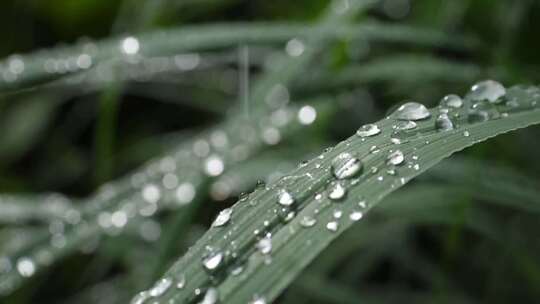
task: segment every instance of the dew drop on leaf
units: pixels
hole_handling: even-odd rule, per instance
[[[207,290],[201,302],[198,303],[202,304],[214,304],[218,302],[219,294],[217,289],[212,287]]]
[[[170,278],[166,277],[161,279],[157,281],[153,287],[149,290],[149,295],[152,297],[158,297],[164,294],[169,288],[172,284],[172,280]]]
[[[289,206],[293,204],[294,203],[294,199],[293,197],[288,191],[284,190],[280,190],[278,197],[278,203],[283,206]]]
[[[328,191],[328,198],[335,201],[343,199],[346,193],[346,190],[342,183],[338,181],[334,181],[329,184]]]
[[[352,177],[357,174],[362,170],[363,166],[360,160],[352,155],[351,153],[343,152],[337,156],[333,159],[331,164],[332,170],[334,176],[339,179],[344,179]]]
[[[430,117],[430,113],[426,107],[422,104],[415,102],[407,102],[399,107],[395,112],[396,119],[401,120],[408,120],[413,121],[425,119]]]
[[[454,94],[450,94],[445,96],[441,99],[440,104],[441,107],[450,108],[461,108],[463,105],[463,101],[461,97],[457,95]]]
[[[211,252],[203,258],[202,263],[204,267],[206,270],[211,272],[216,270],[220,266],[223,259],[223,253],[219,251],[215,252]]]
[[[220,211],[220,212],[212,224],[212,227],[220,227],[226,225],[229,221],[231,217],[232,213],[232,208],[227,208]]]
[[[150,296],[148,292],[149,291],[141,291],[143,292],[139,292],[131,301],[130,304],[143,304]]]
[[[470,92],[468,96],[474,101],[488,100],[491,103],[498,103],[502,101],[500,98],[506,95],[506,90],[504,86],[500,83],[496,81],[492,80],[486,80],[477,83],[471,87]]]
[[[27,257],[23,257],[17,260],[16,267],[19,274],[24,277],[30,277],[34,274],[36,269],[35,264],[33,260]]]
[[[176,288],[179,289],[183,289],[185,287],[186,283],[186,278],[184,274],[179,274],[176,278]]]
[[[360,211],[353,211],[349,216],[350,220],[355,221],[355,222],[361,219],[362,219],[363,215],[364,214]]]
[[[437,130],[444,131],[448,131],[454,129],[454,125],[453,123],[447,114],[439,114],[435,121],[435,126]]]
[[[252,301],[249,302],[249,304],[265,304],[267,303],[265,298],[260,296],[255,296]]]
[[[327,223],[326,227],[329,231],[336,232],[338,230],[339,226],[338,222],[336,221],[332,221]]]
[[[404,160],[404,156],[402,152],[400,150],[396,150],[388,155],[387,160],[387,164],[392,165],[398,165],[402,164]]]
[[[270,237],[265,237],[258,241],[256,246],[259,251],[263,254],[265,254],[265,255],[270,253],[272,249],[272,242]]]
[[[375,124],[366,124],[359,128],[356,133],[359,137],[368,137],[376,135],[380,133],[381,131],[379,127]]]
[[[417,127],[417,124],[413,121],[408,120],[406,121],[401,121],[397,123],[394,127],[395,130],[402,131],[411,130]]]
[[[316,219],[310,216],[304,216],[300,221],[300,225],[303,227],[308,228],[314,226],[316,223],[317,222]]]

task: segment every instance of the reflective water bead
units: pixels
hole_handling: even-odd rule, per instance
[[[184,274],[179,274],[176,279],[176,288],[179,289],[183,289],[185,287],[186,283],[186,278]]]
[[[448,131],[454,129],[454,125],[450,118],[449,118],[447,114],[439,114],[435,121],[435,125],[436,129],[443,131]]]
[[[278,203],[283,206],[289,206],[293,204],[295,200],[294,199],[293,197],[288,191],[284,190],[280,190],[278,197]]]
[[[361,137],[368,137],[376,135],[380,133],[381,131],[377,125],[375,124],[366,124],[359,128],[356,132],[357,135]]]
[[[500,98],[506,95],[506,90],[504,86],[500,83],[496,81],[492,80],[486,80],[477,83],[471,87],[471,90],[468,96],[474,101],[487,100],[491,103],[498,103],[502,100]]]
[[[456,108],[461,108],[463,105],[463,101],[461,97],[457,95],[453,94],[450,94],[445,96],[441,99],[440,104],[441,107]]]
[[[258,241],[257,245],[256,246],[259,251],[263,254],[265,254],[265,255],[270,253],[272,249],[272,241],[270,237],[265,237]]]
[[[260,296],[255,296],[252,301],[249,302],[249,304],[265,304],[267,303],[265,298]]]
[[[213,271],[217,269],[220,266],[223,259],[223,253],[218,251],[219,252],[212,252],[203,258],[202,262],[205,269],[209,271]]]
[[[165,293],[169,288],[172,284],[172,280],[169,278],[163,278],[158,281],[155,284],[149,291],[149,295],[152,297],[158,297]]]
[[[400,106],[395,112],[395,117],[399,120],[406,120],[413,121],[425,119],[430,117],[431,115],[427,108],[422,104],[415,102],[407,102]]]
[[[300,221],[300,226],[308,228],[314,226],[316,223],[317,222],[316,219],[310,216],[304,216]]]
[[[217,303],[219,298],[219,294],[217,289],[212,287],[207,290],[204,296],[204,297],[200,303],[201,304],[213,304]]]
[[[409,130],[413,129],[417,127],[417,124],[413,121],[399,121],[393,128],[399,131]]]
[[[358,221],[359,220],[363,217],[363,213],[360,211],[353,211],[349,216],[350,220],[354,221]]]
[[[342,199],[345,195],[346,194],[346,190],[342,183],[337,181],[334,181],[329,184],[328,193],[328,197],[332,200],[338,200]]]
[[[232,211],[233,211],[232,208],[227,208],[220,211],[220,212],[212,224],[212,227],[219,227],[223,226],[228,223],[231,217]]]
[[[398,165],[402,164],[404,160],[404,156],[402,152],[400,150],[396,150],[388,155],[387,160],[387,164],[392,165]]]
[[[150,296],[148,292],[149,291],[141,291],[143,292],[139,292],[131,301],[130,304],[143,304]]]
[[[339,179],[344,179],[352,177],[357,174],[361,171],[363,166],[360,160],[352,155],[352,154],[347,152],[343,152],[337,156],[333,159],[331,164],[332,170],[334,176]]]
[[[338,230],[339,226],[338,222],[336,221],[332,221],[327,223],[326,228],[330,231],[334,232]]]

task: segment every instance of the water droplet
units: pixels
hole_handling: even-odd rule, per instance
[[[232,208],[227,208],[220,211],[220,212],[212,224],[212,227],[219,227],[223,226],[228,223],[231,217],[232,211],[233,211]]]
[[[265,254],[265,255],[270,253],[272,249],[272,242],[270,237],[265,237],[258,241],[257,245],[256,246],[259,251],[263,254]]]
[[[430,117],[431,115],[427,108],[422,104],[415,102],[407,102],[399,107],[395,112],[395,117],[399,120],[407,120],[412,121],[425,119]]]
[[[357,221],[361,219],[362,219],[363,215],[364,214],[360,211],[353,211],[349,216],[350,220],[353,221]]]
[[[491,103],[498,103],[502,101],[501,98],[506,95],[506,90],[504,86],[500,83],[496,81],[492,80],[486,80],[477,83],[471,87],[471,90],[468,96],[475,101],[487,100]]]
[[[176,198],[181,205],[187,204],[191,202],[194,198],[196,194],[195,188],[194,185],[188,182],[186,182],[181,184],[177,187],[175,195],[176,195]]]
[[[469,131],[464,131],[463,134],[463,136],[467,137],[471,136],[470,135]]]
[[[223,253],[219,251],[215,252],[211,252],[203,258],[202,262],[205,269],[212,272],[213,271],[217,270],[223,260]]]
[[[409,130],[413,129],[417,127],[417,124],[413,121],[399,121],[394,127],[395,130],[402,131]]]
[[[155,185],[153,184],[149,184],[144,187],[142,191],[142,195],[143,199],[149,203],[150,203],[154,204],[158,202],[161,197],[161,192],[159,188]]]
[[[150,296],[148,292],[149,291],[141,291],[143,292],[139,292],[131,301],[130,304],[143,304]]]
[[[212,287],[207,290],[202,301],[198,304],[215,304],[218,302],[219,294],[217,289]]]
[[[435,128],[441,131],[448,131],[454,129],[454,127],[453,123],[450,119],[447,114],[441,114],[436,118],[435,123]]]
[[[300,40],[296,38],[293,38],[287,42],[285,49],[288,55],[292,57],[297,57],[303,54],[305,47],[304,43]]]
[[[404,156],[402,152],[400,150],[396,150],[388,155],[387,160],[387,164],[390,165],[398,165],[402,164],[404,160]]]
[[[300,224],[303,228],[304,227],[308,228],[314,226],[316,223],[317,222],[316,219],[310,216],[305,216],[301,218]]]
[[[186,283],[186,278],[184,274],[180,274],[177,276],[176,283],[176,288],[179,289],[183,289],[185,287]]]
[[[149,295],[152,297],[158,297],[164,294],[169,288],[172,284],[172,280],[171,279],[167,277],[168,278],[163,278],[157,281],[153,287],[149,290]]]
[[[249,304],[265,304],[267,303],[265,298],[260,296],[255,296],[252,301],[249,302]]]
[[[292,195],[287,191],[282,189],[282,190],[279,191],[278,202],[280,205],[285,206],[289,206],[293,204],[294,203],[294,199]]]
[[[18,258],[16,265],[17,270],[21,276],[26,277],[31,277],[35,272],[36,268],[33,260],[27,257],[23,257],[19,259]]]
[[[441,107],[454,108],[461,108],[463,105],[463,101],[461,97],[457,95],[453,94],[449,94],[451,95],[447,95],[441,99],[440,104]]]
[[[338,230],[339,226],[338,222],[336,221],[332,221],[327,223],[326,228],[330,231],[334,232]]]
[[[346,191],[346,190],[342,183],[338,181],[334,181],[329,184],[328,191],[328,197],[332,200],[340,200],[345,197]]]
[[[331,163],[333,175],[339,179],[343,179],[352,177],[361,171],[363,166],[360,160],[349,153],[343,152],[334,158]]]
[[[364,125],[357,130],[356,134],[361,137],[368,137],[376,135],[380,133],[381,131],[377,125],[375,124],[367,124],[365,125]]]
[[[334,210],[333,213],[333,217],[336,219],[342,218],[341,217],[343,213],[341,210]]]

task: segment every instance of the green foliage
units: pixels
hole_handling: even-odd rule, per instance
[[[488,138],[540,122],[538,78],[536,32],[540,7],[533,1],[412,1],[408,0],[260,1],[125,1],[97,4],[92,1],[0,4],[1,51],[0,67],[0,302],[13,303],[258,303],[508,303],[534,303],[540,296],[540,271],[537,226],[540,208],[538,127],[531,127],[478,144]],[[507,84],[525,84],[505,88],[493,81],[478,83],[479,79],[494,79]],[[463,99],[451,95],[441,102],[443,95],[465,91]],[[457,156],[439,161],[470,146]]]

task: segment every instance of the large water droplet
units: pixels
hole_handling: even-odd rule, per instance
[[[422,104],[415,102],[407,102],[399,107],[395,112],[396,119],[401,120],[412,120],[412,121],[425,119],[430,117],[430,113],[426,107]]]
[[[172,284],[172,280],[171,279],[167,277],[168,278],[163,278],[156,282],[154,286],[149,290],[149,295],[152,297],[158,297],[164,294],[169,288]]]
[[[441,114],[436,118],[435,123],[436,130],[437,129],[443,131],[448,131],[454,129],[454,125],[453,123],[447,114]]]
[[[212,227],[219,227],[223,226],[228,223],[231,217],[232,212],[232,208],[227,208],[220,211],[220,212],[212,224]]]
[[[332,200],[339,200],[343,199],[346,193],[346,190],[342,183],[338,181],[334,181],[329,184],[328,191],[328,197]]]
[[[363,166],[360,160],[349,153],[343,152],[334,158],[331,163],[333,175],[339,179],[343,179],[352,177],[361,171]]]
[[[377,125],[375,124],[367,124],[365,125],[364,125],[357,130],[356,134],[361,137],[368,137],[376,135],[380,133],[381,131]]]
[[[399,165],[403,163],[404,161],[404,157],[403,153],[400,150],[396,150],[388,155],[387,160],[387,164],[392,165]]]
[[[486,80],[477,83],[471,87],[471,91],[468,95],[472,100],[476,101],[487,100],[491,103],[498,103],[502,101],[501,98],[506,95],[506,90],[504,86],[500,83],[496,81],[492,80]]]
[[[223,253],[219,251],[215,252],[212,252],[207,255],[203,258],[202,263],[205,269],[212,272],[213,271],[217,270],[221,264],[223,260]]]
[[[280,190],[278,198],[278,203],[283,206],[289,206],[293,204],[294,203],[294,199],[293,197],[288,191],[284,190]]]
[[[450,94],[443,97],[440,102],[440,106],[446,108],[461,108],[463,105],[463,101],[461,97],[457,95],[453,94]]]

